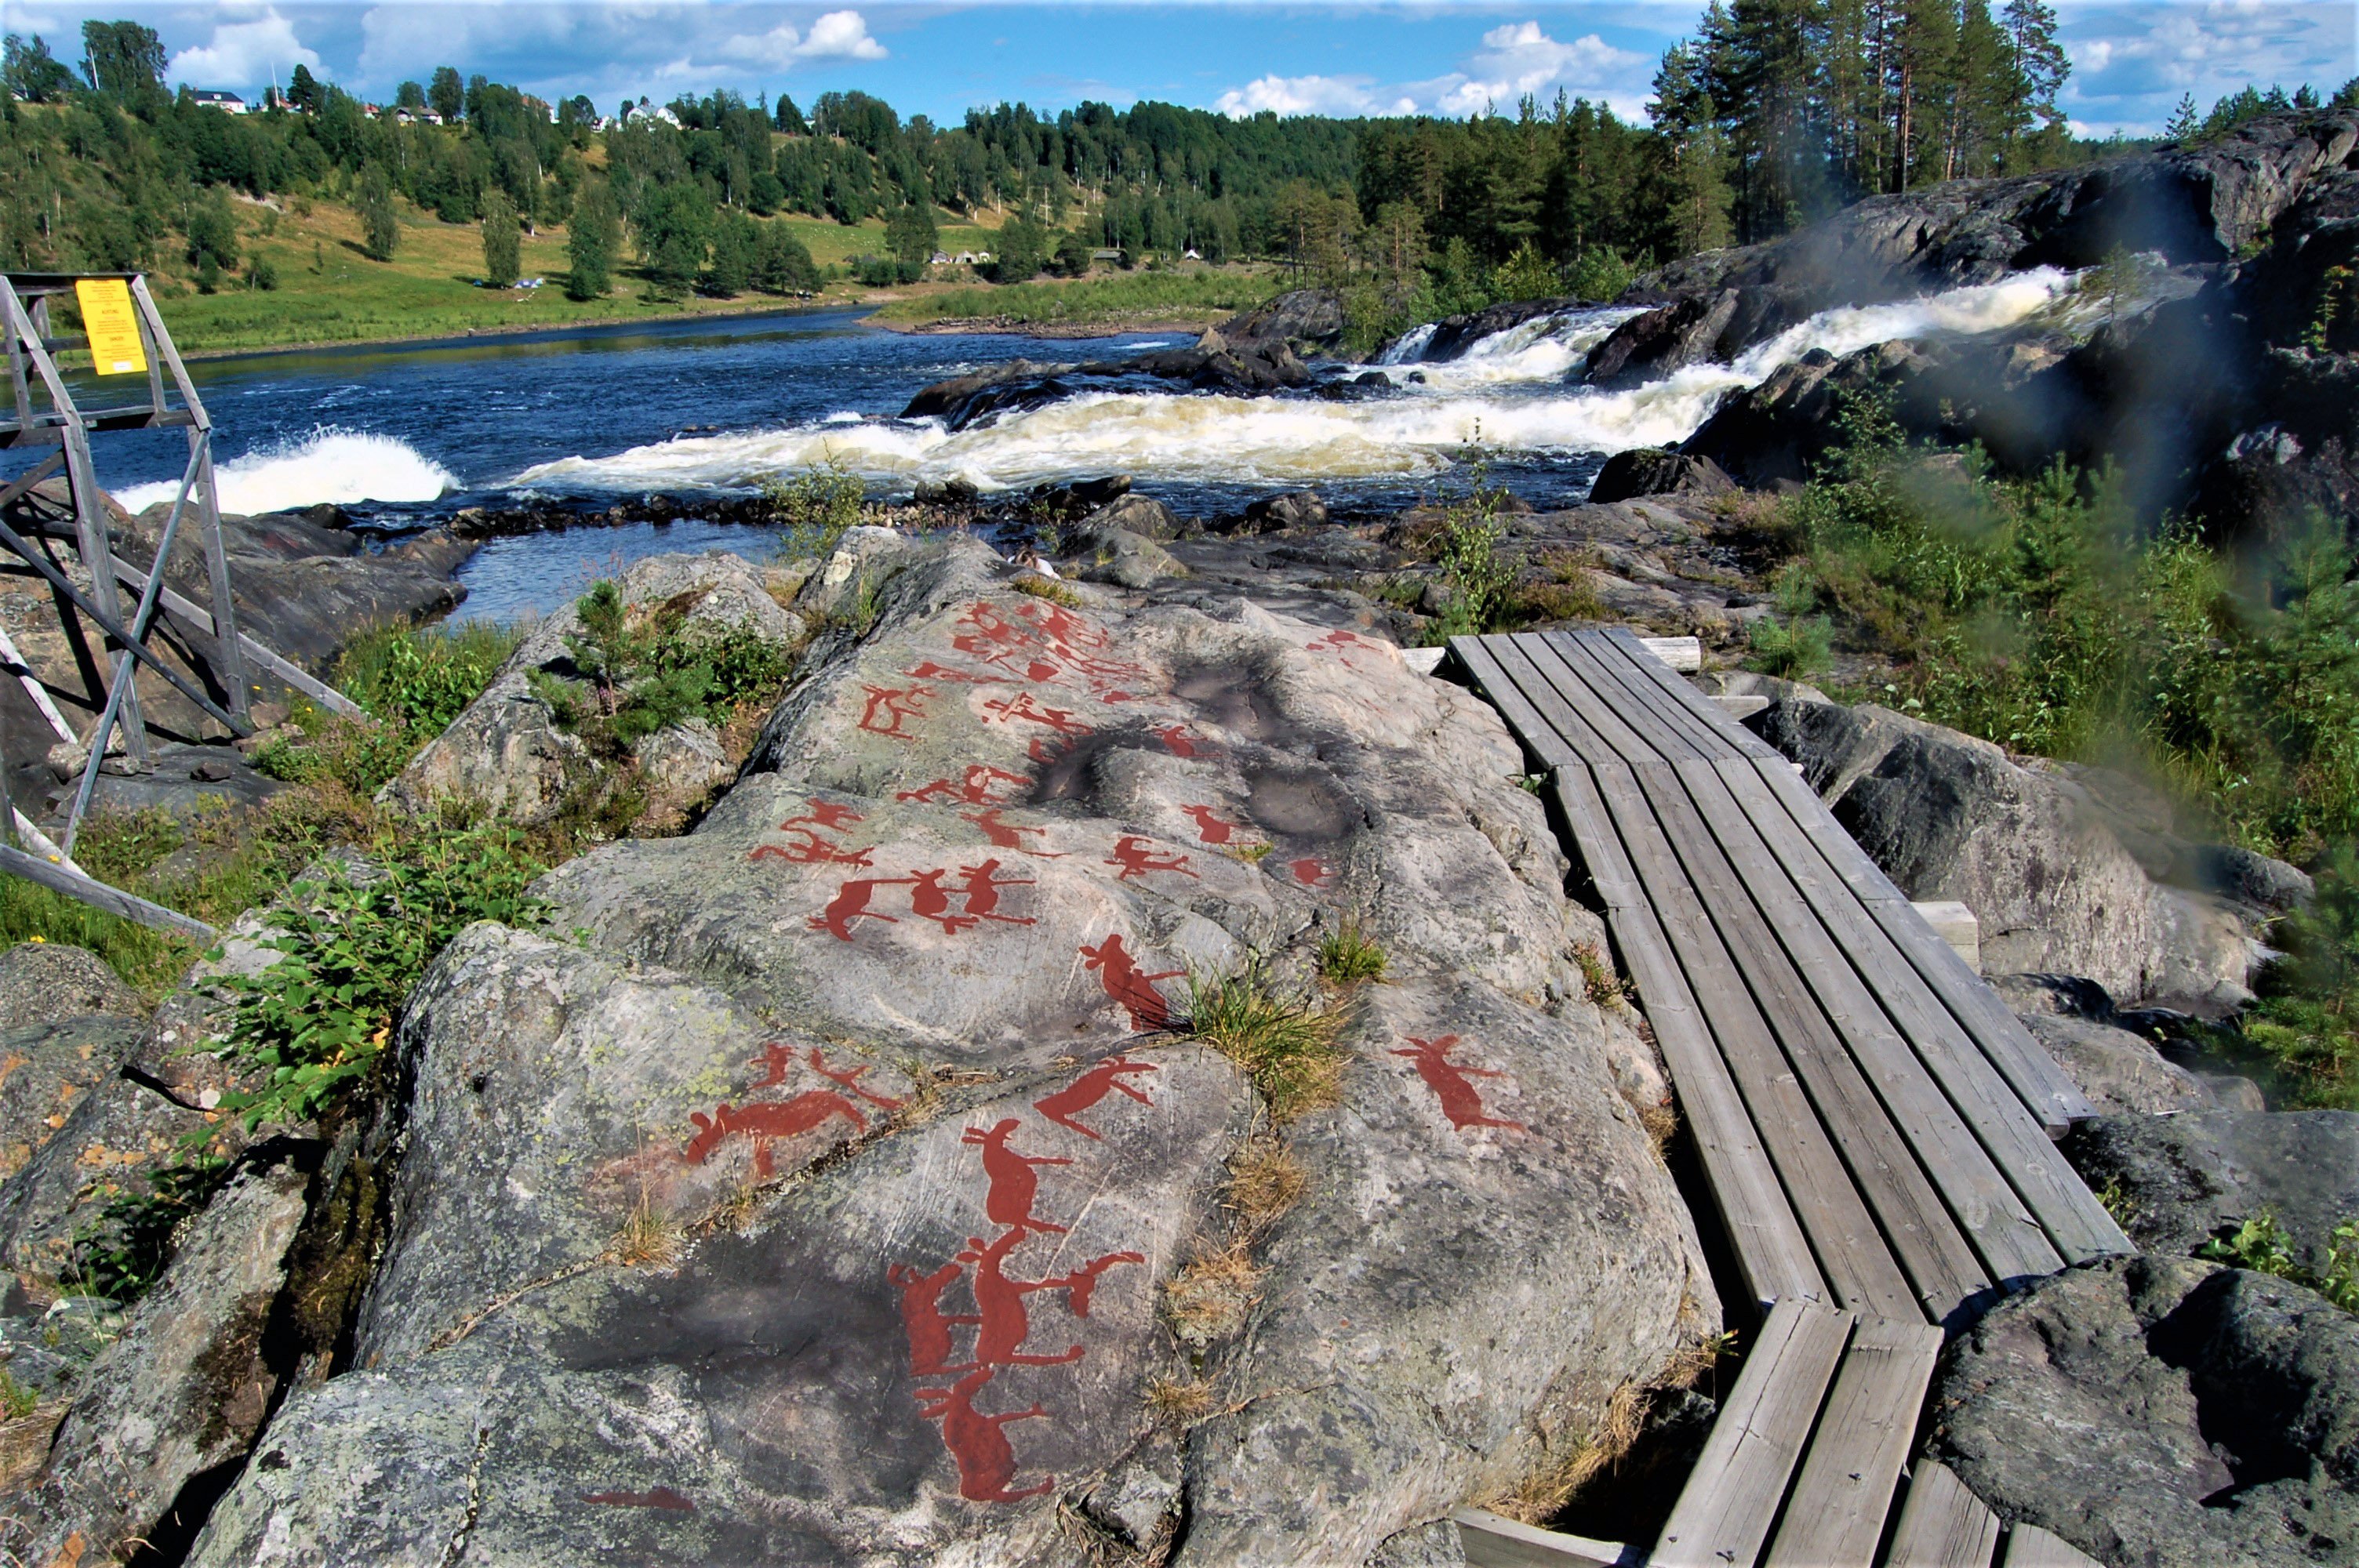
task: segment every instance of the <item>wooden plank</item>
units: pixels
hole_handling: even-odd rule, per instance
[[[36,823],[16,807],[12,800],[7,807],[19,840],[36,855],[78,875],[88,876],[87,872],[61,848],[49,838]]]
[[[1718,1214],[1755,1300],[1764,1307],[1780,1298],[1827,1301],[1827,1285],[1735,1086],[1701,1015],[1665,935],[1586,769],[1559,769],[1555,785],[1582,854],[1603,890],[1609,882],[1622,896],[1618,903],[1609,896],[1608,920],[1625,964],[1636,984],[1647,1017],[1666,1060]]]
[[[1883,1534],[1898,1476],[1910,1447],[1943,1336],[1934,1325],[1864,1320],[1855,1329],[1767,1555],[1767,1568],[1869,1568]]]
[[[78,743],[78,739],[4,627],[0,627],[0,662],[20,683],[32,701],[61,740],[71,744]]]
[[[1649,1562],[1653,1568],[1724,1568],[1753,1564],[1767,1536],[1849,1336],[1854,1317],[1801,1303],[1782,1301],[1773,1309],[1728,1396]]]
[[[1663,723],[1646,703],[1631,701],[1617,685],[1601,676],[1584,653],[1551,634],[1519,638],[1520,646],[1538,671],[1581,711],[1626,762],[1677,761],[1704,755],[1680,729]]]
[[[1578,757],[1500,668],[1495,658],[1483,645],[1484,640],[1476,637],[1452,638],[1450,649],[1473,677],[1484,694],[1500,711],[1509,727],[1546,772],[1579,762]]]
[[[1600,733],[1591,718],[1571,705],[1556,684],[1533,664],[1528,647],[1516,638],[1495,637],[1485,641],[1499,667],[1557,734],[1566,741],[1579,761],[1593,764],[1612,760],[1614,754],[1611,737]]]
[[[1763,837],[1795,884],[1996,1166],[2067,1262],[2114,1250],[2121,1232],[1957,1018],[1946,1009],[1869,914],[1825,864],[1813,843],[1799,835],[1770,832]],[[1730,794],[1756,823],[1775,823],[1779,807],[1757,773],[1744,762],[1723,762],[1716,769]],[[2009,1277],[2001,1263],[1991,1261],[2003,1279]]]
[[[218,938],[214,929],[188,916],[123,892],[13,847],[0,845],[0,871],[11,872],[103,911],[151,927],[170,931],[210,945]]]
[[[1461,1508],[1450,1516],[1459,1528],[1465,1561],[1475,1568],[1614,1568],[1624,1562],[1628,1550],[1621,1543],[1538,1529],[1483,1509]]]
[[[281,681],[339,714],[365,721],[375,722],[366,709],[243,632],[237,638],[241,649]],[[212,614],[167,586],[162,589],[161,601],[165,609],[218,641],[219,633]],[[117,575],[136,589],[144,590],[147,579],[146,572],[117,557],[114,558]]]
[[[1603,691],[1607,681],[1623,695],[1615,699],[1628,710],[1643,711],[1660,728],[1676,733],[1684,746],[1698,756],[1712,759],[1742,754],[1713,728],[1699,722],[1692,714],[1654,678],[1657,673],[1676,681],[1655,659],[1646,659],[1653,671],[1638,668],[1625,650],[1596,633],[1557,632],[1542,634],[1570,658],[1584,661],[1590,682]]]
[[[1658,661],[1640,657],[1631,644],[1636,641],[1643,649],[1643,642],[1625,632],[1614,630],[1595,635],[1599,640],[1619,650],[1634,665],[1654,680],[1728,743],[1748,757],[1783,761],[1781,754],[1735,719],[1729,710]]]
[[[1817,843],[1833,869],[1864,902],[1909,902],[1903,893],[1833,816],[1817,793],[1784,760],[1754,759],[1757,772],[1807,836]]]
[[[1912,1286],[1886,1247],[1866,1204],[1749,991],[1629,768],[1617,763],[1594,770],[1599,788],[1714,1041],[1837,1303],[1883,1316],[1915,1316],[1921,1311]]]
[[[1886,1562],[1886,1568],[1990,1568],[2000,1533],[2000,1519],[1945,1466],[1932,1460],[1920,1460],[1913,1468],[1907,1497]]]
[[[1993,1280],[2043,1277],[2064,1267],[2064,1260],[1964,1118],[1880,1003],[1903,978],[1896,972],[1879,974],[1873,991],[1794,881],[1712,764],[1698,762],[1676,769],[1699,813],[1751,893],[1765,920],[1899,1134],[1917,1156]],[[2022,1131],[2053,1160],[2054,1148],[2018,1113]],[[1799,834],[1788,833],[1784,849],[1802,847]]]
[[[2010,1529],[2003,1568],[2102,1568],[2098,1562],[2068,1542],[2041,1527],[2019,1523]]]

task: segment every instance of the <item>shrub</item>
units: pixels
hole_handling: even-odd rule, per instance
[[[772,698],[791,672],[791,655],[746,626],[688,625],[685,611],[668,604],[635,612],[625,605],[614,582],[601,579],[574,606],[582,629],[565,640],[573,665],[583,678],[575,681],[536,669],[530,676],[533,693],[549,705],[560,726],[581,734],[601,753],[616,758],[666,726],[701,718],[721,724],[743,705]]]
[[[1321,976],[1333,984],[1343,985],[1382,979],[1388,960],[1382,947],[1365,935],[1356,923],[1347,922],[1321,939],[1317,958]]]
[[[789,478],[774,477],[762,481],[761,492],[776,521],[788,530],[778,543],[778,559],[822,558],[833,552],[845,532],[861,522],[865,489],[861,480],[832,460],[805,469]]]

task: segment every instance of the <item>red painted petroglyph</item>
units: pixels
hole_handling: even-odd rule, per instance
[[[1090,726],[1075,721],[1070,709],[1041,707],[1029,691],[1022,691],[1012,697],[988,700],[982,705],[987,712],[998,715],[1001,722],[1013,722],[1019,719],[1040,725],[1060,735],[1082,736],[1092,733]]]
[[[1070,1158],[1027,1156],[1009,1148],[1008,1140],[1021,1123],[1011,1117],[997,1123],[988,1130],[970,1127],[962,1132],[962,1143],[980,1147],[987,1183],[986,1215],[995,1224],[1019,1231],[1063,1232],[1066,1227],[1036,1218],[1033,1212],[1038,1192],[1037,1166],[1071,1164]]]
[[[1158,856],[1149,847],[1150,841],[1138,836],[1125,835],[1115,845],[1113,856],[1103,863],[1119,868],[1117,881],[1125,881],[1150,871],[1169,871],[1200,880],[1197,873],[1188,869],[1189,856],[1185,854]]]
[[[810,813],[783,820],[777,829],[790,835],[792,841],[785,847],[762,845],[749,854],[749,860],[775,858],[803,864],[840,864],[868,867],[873,849],[850,850],[825,836],[865,819],[848,806],[814,798],[810,799]]]
[[[995,806],[979,813],[962,813],[960,817],[979,828],[994,847],[1012,849],[1038,858],[1065,858],[1065,852],[1051,852],[1028,848],[1023,843],[1022,835],[1046,835],[1047,828],[1008,824],[1001,820],[1001,808]]]
[[[1026,1238],[1020,1231],[1008,1229],[987,1245],[979,1238],[970,1238],[968,1248],[955,1255],[958,1262],[973,1265],[973,1290],[980,1322],[973,1357],[979,1366],[1056,1366],[1080,1359],[1084,1348],[1078,1344],[1055,1355],[1027,1354],[1021,1348],[1030,1333],[1029,1314],[1023,1298],[1029,1293],[1060,1290],[1067,1292],[1069,1309],[1077,1319],[1086,1319],[1097,1278],[1106,1270],[1117,1264],[1145,1262],[1144,1255],[1132,1250],[1103,1255],[1071,1273],[1035,1281],[1011,1280],[1002,1270],[1007,1255]]]
[[[967,767],[962,782],[955,784],[948,779],[937,779],[915,790],[896,793],[896,801],[934,804],[1006,805],[1006,799],[995,800],[991,792],[996,786],[1006,785],[1012,792],[1029,785],[1032,781],[1027,776],[979,764]]]
[[[863,685],[868,699],[857,728],[886,737],[908,740],[917,738],[902,727],[906,719],[926,718],[922,699],[939,695],[933,688],[921,685],[905,688],[889,688]]]
[[[1197,824],[1201,841],[1209,845],[1224,845],[1232,841],[1236,826],[1214,816],[1212,806],[1184,806],[1181,811]]]
[[[1184,969],[1148,975],[1139,970],[1120,933],[1110,934],[1097,948],[1083,945],[1079,948],[1088,968],[1098,973],[1106,995],[1125,1008],[1136,1033],[1158,1032],[1170,1026],[1171,1019],[1169,1004],[1155,988],[1155,982],[1182,976]]]
[[[999,676],[982,676],[953,671],[929,660],[902,673],[908,677],[917,679],[928,679],[973,684],[1008,684],[1007,677]]]
[[[1306,651],[1334,654],[1347,668],[1359,669],[1348,655],[1357,650],[1373,650],[1380,645],[1345,630],[1339,629],[1304,645]]]
[[[1457,1130],[1485,1126],[1526,1131],[1521,1122],[1488,1117],[1473,1078],[1507,1076],[1501,1071],[1463,1065],[1450,1060],[1449,1053],[1460,1044],[1460,1036],[1447,1035],[1431,1040],[1408,1036],[1411,1049],[1396,1049],[1391,1054],[1412,1060],[1419,1075],[1435,1094],[1445,1115]]]
[[[1299,881],[1312,888],[1322,887],[1333,875],[1325,862],[1319,858],[1310,857],[1290,861],[1288,868]]]
[[[952,1260],[929,1274],[921,1274],[912,1266],[897,1262],[888,1266],[887,1278],[901,1292],[901,1312],[910,1347],[912,1375],[925,1377],[972,1370],[975,1363],[951,1364],[953,1325],[982,1324],[982,1316],[975,1314],[944,1314],[940,1299],[943,1291],[964,1277],[962,1264]]]
[[[854,939],[853,922],[864,918],[899,925],[899,917],[869,907],[879,887],[908,887],[909,914],[940,925],[946,934],[955,935],[986,922],[1016,925],[1037,925],[1037,918],[1000,913],[1001,891],[1009,887],[1036,885],[1031,879],[1000,878],[1001,862],[995,859],[974,865],[955,868],[960,881],[946,884],[943,880],[953,872],[945,867],[913,870],[909,875],[897,878],[854,879],[845,881],[821,913],[809,918],[808,929],[826,931],[846,943]],[[962,901],[962,907],[953,910],[952,899]]]
[[[655,1509],[670,1511],[694,1512],[695,1505],[688,1498],[668,1487],[659,1486],[647,1492],[610,1491],[582,1495],[584,1503]]]
[[[1148,673],[1138,664],[1111,656],[1114,641],[1102,628],[1063,608],[1028,600],[1016,607],[1012,617],[988,600],[977,600],[961,619],[951,643],[953,649],[984,665],[1027,682],[1043,683],[1076,677],[1099,699],[1109,703],[1134,700],[1130,688],[1146,682]]]
[[[1187,734],[1185,724],[1174,723],[1152,731],[1162,742],[1171,754],[1185,759],[1194,758],[1203,753],[1206,748]]]
[[[968,1374],[950,1389],[920,1389],[916,1390],[924,1418],[942,1422],[941,1436],[958,1466],[962,1497],[973,1501],[1014,1502],[1046,1493],[1055,1485],[1053,1476],[1022,1490],[1010,1490],[1018,1465],[1012,1445],[1000,1429],[1015,1422],[1046,1416],[1048,1412],[1038,1401],[1026,1410],[986,1415],[975,1411],[973,1396],[990,1382],[995,1369],[986,1366]]]
[[[743,1133],[754,1138],[756,1169],[766,1178],[775,1173],[770,1142],[814,1130],[838,1116],[850,1120],[855,1132],[865,1132],[868,1123],[857,1106],[836,1091],[813,1089],[784,1101],[757,1101],[735,1108],[723,1101],[711,1117],[693,1111],[689,1118],[700,1130],[682,1152],[685,1162],[701,1165],[728,1137]]]
[[[809,917],[809,929],[827,931],[840,940],[847,942],[853,940],[853,922],[863,918],[897,925],[897,918],[867,908],[877,887],[911,884],[912,878],[895,879],[858,879],[844,881],[835,896],[821,914]]]
[[[1099,1104],[1109,1093],[1118,1092],[1141,1104],[1151,1106],[1155,1102],[1141,1088],[1123,1080],[1133,1076],[1160,1071],[1156,1064],[1133,1060],[1119,1054],[1103,1059],[1066,1087],[1033,1103],[1035,1110],[1049,1120],[1095,1141],[1102,1136],[1073,1118]]]

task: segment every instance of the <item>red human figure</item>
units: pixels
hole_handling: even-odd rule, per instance
[[[1218,846],[1231,843],[1235,826],[1214,816],[1212,806],[1183,806],[1182,812],[1195,822],[1199,828],[1201,840],[1205,844]]]
[[[1172,871],[1198,880],[1198,874],[1188,869],[1189,857],[1185,854],[1158,857],[1148,847],[1149,841],[1136,836],[1125,835],[1117,841],[1113,857],[1103,862],[1119,868],[1117,881],[1124,881],[1138,875],[1156,871]]]
[[[941,1292],[962,1276],[963,1271],[958,1262],[946,1263],[930,1274],[920,1274],[914,1267],[897,1262],[888,1266],[887,1278],[901,1292],[900,1309],[909,1344],[912,1376],[924,1377],[972,1370],[978,1363],[972,1361],[956,1365],[950,1362],[952,1346],[951,1327],[955,1325],[977,1325],[983,1321],[978,1314],[943,1314],[940,1301]]]
[[[781,1043],[772,1042],[763,1045],[763,1054],[752,1064],[765,1068],[765,1076],[758,1080],[756,1087],[773,1087],[784,1084],[787,1071],[793,1064],[795,1054],[793,1048]]]
[[[1120,934],[1111,934],[1095,949],[1084,944],[1080,949],[1088,968],[1098,973],[1106,994],[1126,1010],[1135,1032],[1148,1033],[1168,1029],[1172,1022],[1168,1001],[1155,989],[1155,982],[1181,976],[1183,969],[1150,975],[1139,971]]]
[[[1473,1078],[1506,1076],[1500,1071],[1462,1065],[1449,1060],[1449,1054],[1460,1042],[1460,1036],[1445,1035],[1430,1041],[1409,1036],[1410,1049],[1396,1049],[1391,1054],[1412,1059],[1421,1077],[1437,1096],[1444,1114],[1457,1130],[1485,1126],[1525,1131],[1521,1122],[1488,1117]]]
[[[911,878],[890,879],[858,879],[846,881],[821,914],[809,917],[809,929],[827,931],[842,941],[849,942],[853,939],[852,922],[863,918],[897,925],[897,918],[875,912],[867,907],[876,887],[910,884]]]
[[[980,920],[1025,925],[1038,924],[1035,917],[1021,917],[996,913],[1002,887],[1036,885],[1031,879],[996,879],[1000,862],[995,859],[986,860],[976,866],[961,866],[959,871],[963,880],[958,890],[965,899],[965,919],[969,925]]]
[[[809,1049],[808,1063],[814,1071],[834,1082],[842,1088],[879,1108],[889,1110],[900,1108],[904,1102],[900,1099],[877,1095],[859,1085],[857,1080],[870,1069],[865,1064],[844,1071],[829,1068],[821,1051],[815,1046]],[[778,1047],[767,1047],[766,1051],[766,1061],[769,1051]]]
[[[1313,857],[1297,860],[1289,863],[1289,868],[1298,881],[1309,887],[1318,888],[1332,878],[1332,873],[1323,860]]]
[[[1030,651],[1042,648],[1045,643],[1038,633],[1008,620],[988,600],[977,600],[958,623],[962,631],[951,639],[951,647],[984,664],[1014,673],[1021,660],[1025,679],[1040,682],[1054,679],[1060,672],[1058,666]]]
[[[1071,710],[1041,707],[1028,691],[1021,691],[1012,697],[988,700],[982,705],[987,712],[998,714],[1006,723],[1020,719],[1041,725],[1061,735],[1080,736],[1091,733],[1091,728],[1073,719]]]
[[[796,827],[787,829],[796,836],[793,842],[785,847],[767,845],[759,846],[748,854],[749,861],[774,858],[802,864],[837,864],[870,868],[873,848],[847,851],[825,839],[808,827]]]
[[[1065,858],[1063,852],[1050,852],[1027,848],[1021,839],[1024,834],[1045,836],[1047,830],[1042,827],[1006,824],[1000,819],[1002,807],[994,806],[982,812],[960,814],[962,818],[980,829],[994,847],[1012,849],[1038,858]]]
[[[1053,1476],[1022,1491],[1010,1489],[1017,1466],[1013,1448],[1001,1429],[1013,1422],[1045,1416],[1048,1412],[1037,1402],[1027,1410],[987,1415],[974,1411],[973,1396],[989,1383],[995,1369],[985,1366],[967,1374],[950,1389],[919,1389],[921,1416],[942,1422],[942,1439],[959,1468],[962,1498],[976,1501],[1013,1502],[1043,1494],[1054,1487]]]
[[[1019,787],[1032,782],[1023,775],[979,764],[968,766],[962,784],[953,784],[949,779],[939,779],[914,790],[897,793],[896,801],[933,804],[954,803],[975,805],[993,805],[990,791],[998,783]]]
[[[701,1113],[690,1113],[690,1119],[700,1130],[684,1150],[685,1162],[701,1165],[728,1136],[741,1132],[752,1135],[756,1141],[756,1166],[765,1175],[772,1173],[768,1145],[772,1140],[789,1137],[812,1130],[838,1115],[850,1120],[856,1131],[866,1131],[867,1120],[852,1102],[832,1090],[810,1090],[784,1101],[757,1101],[736,1108],[723,1101],[710,1119]]]
[[[968,1248],[955,1255],[958,1262],[975,1266],[972,1285],[980,1323],[974,1343],[973,1360],[979,1366],[1054,1366],[1079,1360],[1085,1348],[1077,1343],[1063,1352],[1048,1355],[1023,1353],[1022,1346],[1029,1333],[1028,1310],[1024,1300],[1026,1294],[1063,1286],[1066,1281],[1029,1281],[1007,1279],[1002,1269],[1008,1254],[1027,1238],[1024,1229],[1010,1227],[985,1247],[980,1238],[970,1238]]]
[[[864,816],[844,805],[826,802],[815,797],[808,797],[810,813],[786,819],[779,824],[780,829],[790,829],[801,826],[810,826],[826,831],[836,831],[848,825],[864,820]]]
[[[1016,1230],[1063,1233],[1066,1227],[1036,1218],[1032,1212],[1038,1195],[1037,1166],[1071,1164],[1068,1158],[1026,1156],[1008,1148],[1008,1137],[1021,1125],[1015,1118],[1001,1120],[987,1131],[974,1127],[964,1130],[961,1142],[980,1147],[988,1186],[985,1212],[993,1223]]]
[[[1152,731],[1173,755],[1185,759],[1199,756],[1201,747],[1187,735],[1185,724],[1174,723]]]
[[[886,688],[863,685],[868,699],[857,728],[880,735],[899,739],[916,739],[902,727],[904,719],[925,718],[922,698],[939,695],[934,689],[921,685],[905,688]]]
[[[1033,1103],[1034,1108],[1047,1119],[1096,1141],[1102,1136],[1072,1118],[1095,1106],[1110,1092],[1118,1092],[1146,1106],[1155,1103],[1143,1090],[1123,1080],[1129,1076],[1160,1071],[1156,1064],[1133,1060],[1118,1054],[1100,1061],[1066,1087]]]

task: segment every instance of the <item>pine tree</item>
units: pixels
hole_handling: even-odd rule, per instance
[[[2201,124],[2201,116],[2192,95],[2184,94],[2164,130],[2164,136],[2169,141],[2182,143],[2191,139],[2199,133]]]
[[[517,211],[505,191],[496,189],[487,194],[484,201],[481,234],[487,286],[495,288],[512,287],[518,276],[520,240]]]

